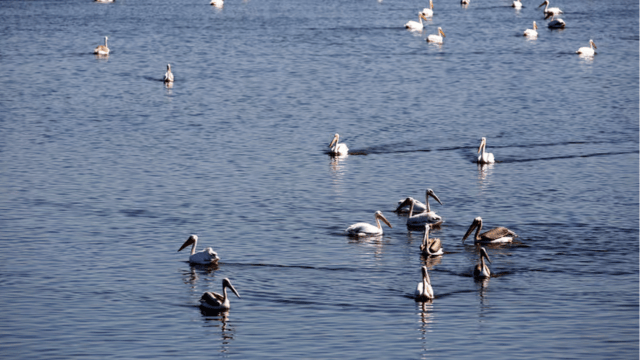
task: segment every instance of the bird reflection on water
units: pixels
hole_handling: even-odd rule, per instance
[[[220,353],[226,354],[230,352],[231,341],[235,339],[235,327],[229,324],[229,311],[225,311],[211,312],[201,307],[202,318],[204,322],[203,326],[210,328],[220,328]]]

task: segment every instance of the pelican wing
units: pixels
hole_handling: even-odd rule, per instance
[[[489,241],[498,239],[509,236],[516,237],[518,236],[512,231],[504,227],[498,227],[493,229],[492,229],[483,233],[479,235],[482,241],[483,240]]]
[[[211,307],[218,307],[222,306],[224,299],[225,298],[221,295],[213,292],[205,292],[201,297],[200,301],[203,305],[205,304]]]

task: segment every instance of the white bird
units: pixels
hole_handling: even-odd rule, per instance
[[[399,213],[407,213],[410,211],[410,207],[413,200],[414,208],[414,212],[417,213],[421,213],[425,211],[426,211],[426,205],[419,201],[410,197],[406,198],[398,201],[396,210],[394,210],[394,212]]]
[[[576,53],[581,55],[582,56],[591,56],[595,55],[595,53],[594,49],[598,49],[593,41],[594,40],[589,40],[590,46],[591,47],[580,47],[576,52]]]
[[[483,221],[481,217],[476,217],[462,239],[463,244],[465,240],[471,233],[476,228],[476,232],[474,238],[474,243],[502,243],[511,242],[514,238],[519,236],[512,231],[504,227],[497,227],[480,234],[481,228],[482,230]]]
[[[171,66],[169,63],[167,66],[167,71],[164,76],[164,82],[173,82],[174,80],[174,76],[171,71]]]
[[[407,221],[407,226],[421,226],[427,223],[437,223],[442,221],[442,218],[433,211],[431,211],[428,199],[431,195],[437,202],[443,205],[441,201],[433,191],[432,189],[427,189],[425,199],[426,197],[426,207],[425,211],[418,213],[414,213],[414,205],[416,201],[412,198],[408,198],[402,203],[398,206],[397,210],[403,207],[408,203],[410,207],[408,216]]]
[[[339,143],[339,134],[335,133],[334,137],[329,145],[330,149],[330,153],[333,155],[347,155],[349,150],[346,144],[344,143]]]
[[[419,12],[419,22],[411,20],[409,21],[405,24],[405,28],[406,28],[412,31],[422,31],[424,26],[422,22],[422,19],[427,20],[424,16],[422,12]]]
[[[556,15],[555,14],[551,15],[548,15],[547,18],[550,17],[553,19],[548,23],[548,27],[552,29],[555,29],[564,28],[566,24],[564,20],[560,18],[556,19],[555,18]]]
[[[191,235],[179,249],[178,252],[190,245],[192,245],[191,253],[189,258],[189,262],[193,264],[210,264],[218,262],[219,258],[216,252],[210,247],[205,248],[204,250],[196,253],[196,248],[198,239],[198,235]]]
[[[514,0],[511,6],[515,8],[516,9],[520,9],[522,8],[522,4],[520,0]]]
[[[485,258],[490,263],[492,262],[489,258],[485,248],[484,247],[480,247],[480,260],[479,262],[474,269],[473,274],[474,278],[489,278],[491,273],[489,268],[486,264],[485,262]]]
[[[94,50],[94,54],[101,55],[109,55],[110,50],[107,45],[108,39],[108,38],[106,35],[104,39],[106,44],[97,46]]]
[[[430,3],[430,7],[428,8],[424,8],[422,11],[422,15],[425,17],[432,17],[433,15],[433,4],[432,0],[430,0],[429,3]]]
[[[357,236],[383,235],[383,231],[380,222],[381,219],[388,227],[392,228],[391,224],[388,221],[383,215],[381,211],[376,211],[374,216],[376,221],[377,226],[362,222],[354,224],[348,227],[345,231],[348,235]]]
[[[535,21],[533,21],[533,29],[526,29],[524,32],[524,36],[530,37],[533,38],[538,36],[537,29],[537,25]]]
[[[461,4],[464,5],[468,5],[470,2],[470,0],[461,0]]]
[[[116,0],[94,0],[94,2],[105,3],[112,3]]]
[[[240,296],[227,277],[222,280],[223,291],[223,295],[218,294],[213,292],[205,292],[201,297],[200,301],[201,307],[207,310],[218,311],[225,311],[230,309],[230,304],[229,299],[227,295],[227,288],[231,289],[236,296],[240,299]]]
[[[542,4],[538,6],[538,8],[543,7],[541,6],[545,5],[543,12],[545,16],[554,15],[558,15],[563,13],[564,12],[557,7],[549,8],[549,0],[545,0]]]
[[[415,300],[418,301],[433,300],[434,296],[433,290],[431,285],[430,280],[426,266],[422,266],[421,270],[422,274],[422,279],[417,285],[415,292],[414,291]]]
[[[477,163],[482,164],[490,164],[495,162],[494,155],[490,153],[485,152],[486,148],[486,138],[482,136],[480,147],[479,145],[478,151],[479,155],[477,161]]]
[[[429,237],[429,231],[433,226],[430,224],[425,224],[425,230],[422,243],[420,249],[423,255],[428,256],[438,256],[443,254],[443,250],[441,242],[439,238],[435,238],[431,239]]]
[[[427,37],[426,41],[428,42],[432,42],[438,44],[442,44],[443,42],[443,37],[447,37],[441,28],[442,27],[438,27],[438,33],[440,34],[432,34]]]
[[[210,5],[220,8],[223,7],[224,3],[224,0],[211,0]]]

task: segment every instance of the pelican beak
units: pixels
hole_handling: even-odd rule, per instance
[[[377,216],[390,228],[392,228],[392,226],[388,220],[380,213]]]
[[[336,137],[335,135],[331,142],[329,146],[330,147],[332,147],[334,144],[335,142],[337,145],[338,139],[337,135]]]
[[[239,294],[235,288],[229,283],[229,287],[235,295],[239,298],[241,298]]]
[[[546,4],[546,1],[544,2],[540,5],[537,7],[539,8]]]
[[[413,200],[413,199],[409,197],[399,204],[399,206],[393,211],[395,212],[399,212],[400,209],[405,206],[411,205],[411,203]]]
[[[536,30],[537,30],[537,23],[536,25],[535,20],[533,24],[533,29]]]
[[[487,251],[486,253],[486,249],[483,247],[481,247],[482,255],[483,256],[486,258],[489,263],[493,263],[492,262],[489,257]]]
[[[423,271],[423,277],[426,278],[427,284],[431,285],[430,283],[430,279],[427,269],[427,267],[425,266],[422,267]]]
[[[195,241],[195,238],[192,236],[191,235],[179,249],[178,252],[182,250],[190,245],[193,245]]]
[[[591,45],[592,45],[594,49],[597,49],[597,47],[593,41],[591,41]]]
[[[464,242],[468,236],[469,236],[478,225],[477,221],[474,218],[474,220],[469,228],[463,237],[462,241],[464,244]]]
[[[439,203],[441,204],[439,205],[443,205],[442,203],[435,193],[433,191],[428,194],[433,198]]]
[[[440,34],[444,37],[446,37],[446,36],[442,29],[439,29]]]

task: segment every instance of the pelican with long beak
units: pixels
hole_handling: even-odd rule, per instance
[[[443,254],[443,250],[441,242],[439,238],[435,238],[429,239],[429,231],[432,227],[431,224],[425,224],[425,230],[422,243],[420,249],[423,255],[428,256],[438,256]]]
[[[595,53],[594,49],[598,49],[593,41],[594,40],[589,40],[590,46],[591,47],[581,47],[575,52],[578,54],[582,56],[591,56],[595,55]]]
[[[383,215],[381,211],[376,211],[374,216],[376,221],[377,226],[367,223],[362,222],[354,224],[348,227],[345,231],[348,235],[357,236],[361,236],[382,235],[383,233],[382,227],[379,220],[382,220],[388,227],[393,228],[389,222]]]
[[[428,199],[429,196],[433,197],[436,201],[442,205],[442,203],[435,193],[431,189],[427,189],[426,194],[426,208],[424,212],[414,214],[414,208],[415,200],[409,197],[410,205],[409,214],[407,220],[407,226],[421,226],[428,223],[434,224],[442,221],[442,217],[436,214],[435,211],[431,211]],[[403,202],[398,208],[402,207],[404,204]]]
[[[475,228],[476,232],[474,238],[474,243],[504,243],[511,242],[514,238],[519,236],[512,231],[504,227],[500,227],[494,228],[481,234],[480,235],[481,228],[482,230],[483,221],[481,217],[476,217],[462,239],[463,243],[470,234],[471,234]]]
[[[198,239],[198,235],[190,235],[183,245],[179,248],[178,252],[182,250],[190,245],[192,245],[191,253],[189,258],[189,262],[193,264],[198,264],[203,265],[217,263],[219,260],[217,253],[210,247],[205,248],[204,251],[196,252],[196,248]]]
[[[427,37],[426,41],[428,42],[432,42],[438,44],[443,44],[443,38],[446,37],[446,36],[441,27],[438,27],[438,34],[432,34]]]
[[[241,298],[239,294],[233,286],[228,278],[222,279],[223,295],[218,294],[214,292],[205,292],[201,297],[200,301],[201,307],[207,310],[218,311],[225,311],[230,309],[230,303],[229,299],[227,295],[227,288],[231,289],[232,292],[239,298]]]
[[[171,66],[169,63],[167,66],[167,71],[164,76],[164,82],[173,82],[174,80],[174,76],[171,71]]]
[[[537,25],[535,21],[533,21],[533,29],[526,29],[524,32],[524,36],[531,37],[529,38],[534,38],[538,36],[537,29]]]
[[[480,147],[479,145],[478,151],[479,155],[477,161],[477,163],[482,164],[488,164],[495,163],[494,154],[485,152],[486,148],[486,138],[482,136]]]
[[[418,301],[433,300],[434,296],[433,290],[430,282],[430,278],[426,266],[422,266],[421,270],[422,274],[422,280],[418,283],[414,294],[415,296],[415,300]]]
[[[421,202],[410,197],[403,199],[398,201],[398,206],[394,212],[399,213],[406,213],[410,211],[410,207],[413,200],[414,207],[415,214],[425,212],[429,208],[430,210],[428,199],[431,193],[433,197],[437,199],[437,198],[431,189],[426,189],[426,205]],[[437,201],[442,204],[438,199]]]
[[[422,22],[423,18],[426,21],[425,15],[421,12],[419,12],[419,22],[411,20],[409,21],[405,24],[405,28],[411,31],[422,31],[424,26]]]
[[[489,278],[491,273],[489,268],[486,264],[485,262],[485,258],[490,263],[492,263],[484,247],[480,247],[480,259],[479,263],[475,266],[473,273],[474,278]]]
[[[538,6],[538,8],[543,7],[541,6],[545,5],[543,12],[545,16],[554,15],[558,15],[564,12],[557,7],[549,8],[549,0],[545,0],[542,4]]]
[[[433,15],[433,4],[432,0],[429,0],[430,5],[429,8],[424,8],[422,12],[422,15],[425,17],[432,17]]]
[[[555,19],[556,14],[548,14],[546,18],[544,19],[546,19],[550,17],[553,19],[548,23],[548,27],[552,29],[560,29],[565,27],[566,25],[565,21],[562,19],[561,18]]]
[[[339,143],[339,134],[336,133],[333,138],[330,144],[329,145],[330,149],[330,153],[333,155],[347,155],[349,150],[346,144],[344,143]]]
[[[107,45],[108,39],[107,35],[106,37],[105,35],[104,41],[105,41],[104,45],[100,45],[95,48],[94,50],[94,54],[101,55],[105,55],[103,56],[109,55],[110,50]]]

